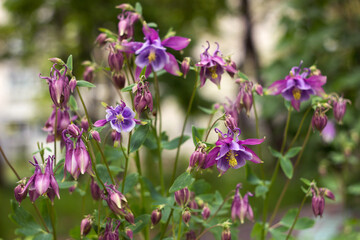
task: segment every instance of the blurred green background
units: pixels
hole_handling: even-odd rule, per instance
[[[238,67],[253,80],[267,87],[274,81],[284,78],[291,68],[303,60],[306,67],[315,64],[328,79],[324,89],[328,92],[336,92],[351,100],[343,125],[336,125],[337,137],[332,143],[325,143],[317,132],[313,133],[298,170],[295,175],[284,201],[285,206],[296,206],[302,197],[299,178],[316,179],[320,186],[326,186],[335,192],[337,197],[336,204],[326,206],[350,221],[336,231],[337,239],[354,239],[353,219],[359,216],[360,190],[359,160],[360,102],[360,0],[267,0],[226,0],[187,0],[181,1],[157,0],[141,2],[145,19],[158,25],[162,37],[171,27],[179,36],[190,37],[192,42],[182,55],[176,55],[180,60],[184,56],[191,56],[196,63],[206,39],[216,40],[225,46],[230,40],[236,43],[225,55],[231,54]],[[36,141],[45,142],[45,135],[41,130],[50,113],[50,102],[45,83],[38,78],[38,72],[48,75],[50,65],[47,59],[55,56],[64,59],[71,53],[75,59],[74,73],[80,80],[84,70],[81,61],[104,59],[98,49],[94,49],[94,40],[99,33],[98,28],[103,27],[117,32],[117,15],[121,12],[114,7],[123,2],[94,0],[85,1],[41,0],[2,0],[0,10],[0,96],[2,100],[0,104],[0,143],[22,176],[30,176],[32,172],[27,162],[32,159],[31,153],[36,151]],[[262,147],[265,169],[273,169],[275,162],[266,147],[280,148],[286,113],[282,98],[267,96],[262,98],[257,97],[261,121],[260,135],[266,135],[266,143]],[[69,197],[67,191],[62,191],[62,201],[55,200],[58,213],[61,239],[65,239],[74,225],[79,224],[82,215],[96,207],[91,199],[83,207],[77,192]],[[2,213],[0,217],[0,239],[14,239],[15,225],[6,217],[10,212],[9,199],[13,199],[13,190],[16,180],[3,161],[0,161],[0,184]],[[181,113],[185,111],[194,81],[180,79],[164,74],[160,79],[165,97],[175,95]],[[204,178],[224,195],[236,186],[236,182],[243,182],[246,189],[253,191],[253,187],[245,182],[245,168],[234,171],[230,171],[221,178],[216,178],[217,172],[203,174]],[[240,122],[244,138],[255,137],[254,118],[241,114]],[[207,118],[197,107],[193,107],[191,123],[206,126]],[[208,107],[219,100],[209,98],[203,94],[198,94],[194,104]],[[301,113],[293,113],[289,134],[294,135],[301,119]],[[186,169],[190,153],[184,151],[178,173]],[[285,178],[281,172],[278,179],[276,192],[280,193]],[[136,23],[136,38],[141,41],[141,25]],[[157,184],[157,180],[145,167],[145,174]],[[296,145],[301,145],[305,132],[305,128]],[[172,167],[170,163],[166,174],[170,179]],[[96,112],[102,106],[94,107],[94,119],[99,116]],[[151,160],[146,159],[142,165],[151,166]],[[263,200],[253,198],[254,204],[261,204]],[[30,203],[26,200],[22,205],[29,210]],[[100,77],[95,79],[95,84],[105,81]],[[234,99],[234,89],[228,96]],[[272,172],[266,172],[266,177],[270,178]],[[328,119],[334,119],[330,110]],[[260,219],[260,212],[255,212],[256,217]],[[93,103],[103,100],[94,98]],[[270,203],[277,201],[274,196]],[[136,1],[128,1],[134,5]]]

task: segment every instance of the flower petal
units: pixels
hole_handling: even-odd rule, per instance
[[[227,171],[230,167],[228,162],[225,157],[221,158],[217,161],[217,168],[221,174],[222,174]]]
[[[238,144],[245,145],[257,145],[262,143],[265,139],[265,137],[261,139],[247,139],[238,141]]]
[[[291,103],[295,110],[299,112],[300,110],[300,106],[301,102],[302,101],[298,100],[293,99],[292,101],[291,99]]]
[[[152,67],[155,72],[163,69],[168,62],[169,62],[169,58],[165,50],[160,49],[156,49],[155,52],[155,60],[150,63]]]
[[[153,40],[159,39],[159,36],[157,31],[152,28],[148,27],[146,24],[143,27],[143,32],[146,38],[150,40],[151,41],[155,41]]]
[[[176,76],[180,76],[182,74],[180,70],[176,59],[172,54],[168,53],[167,52],[168,60],[168,61],[164,68],[165,70],[171,74]]]
[[[124,132],[129,132],[134,128],[136,124],[134,120],[132,119],[124,119],[124,120],[121,124],[123,133]]]
[[[135,117],[136,114],[132,111],[132,109],[126,106],[123,111],[122,114],[123,117],[126,118],[131,118],[131,119]]]
[[[183,49],[187,47],[191,40],[191,39],[178,36],[174,36],[163,40],[162,43],[163,46],[171,48],[178,51]]]
[[[106,119],[103,119],[96,121],[94,124],[95,127],[101,127],[105,125],[108,121]]]
[[[207,154],[204,166],[201,168],[205,168],[204,169],[212,167],[216,162],[216,158],[220,150],[220,148],[218,147],[216,147],[213,149]]]
[[[256,163],[263,163],[263,162],[256,154],[256,153],[249,148],[245,146],[244,145],[245,150],[250,153],[252,154],[252,158],[248,160],[253,162]]]
[[[286,87],[286,82],[288,81],[284,80],[280,80],[276,81],[269,86],[267,90],[267,94],[272,95],[277,95],[281,93]]]

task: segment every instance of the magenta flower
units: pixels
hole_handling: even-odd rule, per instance
[[[48,135],[46,141],[49,142],[53,142],[55,137],[55,128],[56,128],[57,133],[57,137],[59,137],[60,138],[62,132],[67,128],[70,123],[71,122],[70,117],[68,110],[68,108],[61,109],[57,109],[57,121],[55,121],[56,115],[56,107],[57,106],[53,105],[53,110],[48,120],[47,120],[43,129],[44,131],[48,132]],[[61,144],[63,147],[64,143],[63,140],[61,139]],[[55,122],[56,122],[57,127],[55,126]]]
[[[115,108],[111,106],[107,106],[106,113],[107,113],[106,118],[107,119],[102,119],[95,122],[93,126],[98,127],[104,126],[106,123],[110,122],[111,127],[119,133],[124,132],[129,132],[134,128],[136,124],[136,120],[134,119],[135,115],[131,108],[127,107],[125,103],[121,101],[121,104],[116,106]]]
[[[93,175],[90,156],[83,141],[81,137],[84,130],[80,130],[75,124],[70,124],[67,129],[62,132],[63,139],[65,142],[66,152],[64,166],[64,177],[66,176],[66,172],[69,172],[76,180],[80,174],[87,172],[91,175]]]
[[[248,196],[253,196],[253,194],[249,192],[244,195],[244,197],[242,197],[239,191],[240,187],[241,189],[241,185],[239,182],[236,187],[236,191],[234,197],[231,208],[231,216],[233,221],[235,221],[237,217],[241,221],[239,222],[244,223],[245,216],[248,220],[253,221],[253,211],[248,201]]]
[[[238,137],[241,133],[240,129],[235,129],[238,130],[234,132],[228,128],[228,134],[223,134],[219,129],[215,128],[215,132],[219,133],[219,138],[216,143],[216,147],[211,150],[208,154],[206,158],[206,162],[204,168],[208,168],[212,166],[216,163],[217,164],[217,168],[221,175],[226,172],[230,168],[238,169],[246,164],[246,160],[251,161],[255,163],[262,163],[261,159],[249,148],[242,145],[256,145],[261,143],[266,139],[254,139],[238,140]]]
[[[325,198],[323,197],[326,197],[332,200],[335,200],[335,196],[330,190],[326,188],[321,188],[313,187],[311,188],[312,194],[312,206],[313,212],[315,217],[319,216],[322,217],[325,205]]]
[[[175,57],[171,54],[167,52],[165,47],[168,47],[178,51],[183,49],[187,47],[190,42],[190,39],[178,36],[174,36],[167,38],[162,41],[160,39],[157,31],[151,28],[144,24],[143,31],[145,38],[145,42],[137,46],[135,53],[137,56],[135,60],[137,66],[136,73],[137,78],[139,76],[143,68],[147,66],[145,76],[148,77],[152,71],[158,71],[164,69],[171,74],[178,76],[181,75],[178,64]]]
[[[128,39],[133,37],[134,31],[134,23],[140,18],[139,14],[134,12],[128,11],[124,11],[122,14],[118,15],[119,22],[118,24],[118,28],[119,40]]]
[[[109,185],[105,184],[106,188],[107,195],[103,194],[101,196],[107,203],[109,207],[116,215],[125,216],[127,213],[126,209],[127,207],[127,201],[125,197],[121,192],[116,189],[116,186],[112,185]]]
[[[33,176],[31,176],[29,180],[23,189],[23,192],[29,191],[30,200],[33,202],[41,195],[46,193],[50,200],[53,202],[55,195],[60,199],[59,191],[59,187],[57,182],[54,176],[53,167],[53,162],[54,156],[50,156],[46,159],[44,167],[39,164],[34,156],[34,163],[30,162],[34,167],[35,165],[35,170]]]
[[[149,111],[152,111],[153,107],[153,100],[152,95],[150,91],[148,85],[150,84],[147,82],[139,81],[137,85],[136,94],[134,98],[134,104],[135,108],[138,113],[139,114],[147,109],[149,109]]]
[[[329,143],[333,141],[336,135],[336,132],[335,125],[332,121],[328,121],[327,124],[323,130],[322,129],[321,135],[323,140],[327,143]]]
[[[109,218],[107,224],[106,222],[106,227],[104,232],[99,236],[99,240],[119,240],[119,230],[118,230],[120,226],[121,222],[119,220],[115,220],[113,221],[117,224],[113,230],[113,226],[112,219]]]
[[[268,94],[272,95],[276,95],[281,94],[286,100],[291,101],[292,106],[298,111],[300,110],[300,106],[301,102],[309,99],[311,95],[315,95],[324,96],[325,93],[322,87],[326,82],[326,76],[319,75],[315,75],[311,74],[311,70],[308,68],[301,69],[302,62],[301,60],[299,67],[293,67],[291,70],[289,75],[284,78],[286,79],[275,81],[268,89]]]
[[[201,87],[205,84],[206,79],[209,79],[219,87],[220,87],[220,83],[222,74],[224,73],[224,68],[225,70],[226,63],[221,56],[221,52],[219,50],[219,43],[214,43],[217,45],[217,49],[215,51],[213,55],[209,54],[208,51],[210,47],[210,45],[208,41],[207,40],[208,46],[205,50],[200,56],[200,61],[195,65],[201,67],[200,71],[200,75]]]
[[[342,120],[345,114],[346,110],[346,105],[347,103],[351,103],[351,101],[347,99],[342,98],[344,97],[338,97],[340,98],[336,98],[333,102],[333,113],[335,118],[338,123],[342,124]]]

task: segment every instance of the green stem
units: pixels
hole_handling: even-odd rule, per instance
[[[291,227],[286,238],[286,240],[288,240],[291,235],[292,232],[297,221],[299,217],[299,215],[301,211],[306,199],[309,192],[309,190],[307,194],[305,194],[305,195],[298,210],[297,214]]]
[[[269,221],[269,224],[271,224],[275,217],[279,208],[283,198],[287,190],[290,183],[291,179],[287,179],[286,183],[285,184],[279,197],[275,206],[274,212],[273,212]],[[303,153],[308,141],[311,131],[311,124],[310,122],[306,136],[303,143],[302,148],[296,160],[293,168],[293,172],[295,172],[295,170],[299,163]]]
[[[54,166],[56,166],[57,152],[56,139],[57,141],[57,130],[58,114],[58,109],[59,108],[55,107],[55,120],[54,135]]]
[[[76,89],[79,96],[81,102],[84,109],[85,115],[87,119],[89,125],[90,131],[92,127],[92,124],[89,117],[87,109],[81,94],[79,89],[76,85]]]
[[[98,223],[97,234],[99,238],[100,228],[101,230],[100,223],[100,215],[101,205],[101,201],[98,201]]]
[[[214,225],[206,229],[199,234],[199,236],[197,236],[196,240],[198,240],[207,232],[212,229],[216,227],[221,226],[221,224],[217,224],[215,225]]]
[[[18,174],[15,169],[8,160],[4,152],[3,151],[2,147],[1,146],[0,144],[0,150],[1,154],[3,157],[3,158],[7,164],[16,176],[19,181],[21,180],[20,176]]]
[[[37,207],[33,201],[32,204],[40,220],[46,231],[46,232],[50,233],[50,232],[41,214],[40,213],[39,209]]]
[[[182,225],[181,227],[182,223],[182,215],[180,212],[179,216],[180,214],[179,222],[178,231],[177,240],[180,240],[181,238],[181,229]]]
[[[165,234],[170,221],[174,211],[174,207],[173,209],[172,207],[168,218],[165,225],[164,226],[162,232],[160,236],[160,240],[162,240]],[[176,205],[176,201],[173,206],[175,207]]]
[[[269,193],[273,185],[278,174],[278,172],[280,164],[280,159],[278,159],[277,162],[275,169],[272,176],[270,184],[268,188],[268,191],[265,197],[263,211],[262,220],[262,224],[261,239],[265,239],[266,234],[265,232],[265,228],[267,216],[268,207],[269,203]],[[288,129],[291,117],[291,112],[292,108],[290,107],[288,112],[286,124],[283,136],[283,140],[280,153],[283,154],[284,149],[285,149],[287,137]]]
[[[224,115],[221,116],[214,121],[210,128],[208,128],[207,134],[204,140],[204,142],[206,142],[208,138],[211,131],[215,125],[218,121],[224,118]]]
[[[53,229],[52,234],[53,232],[53,240],[56,240],[57,239],[56,232],[55,216],[55,212],[54,207],[50,202],[50,201],[51,200],[47,201],[48,206],[50,215],[50,221]]]
[[[259,121],[256,106],[256,104],[255,99],[253,94],[252,96],[253,102],[253,106],[255,118],[256,132],[256,136],[259,140],[260,136],[259,125]],[[265,179],[265,173],[263,165],[264,164],[260,164],[260,168],[262,177],[262,179]],[[258,149],[258,154],[260,158],[261,159],[262,159],[262,155],[261,144],[259,144],[257,145]]]
[[[188,119],[191,111],[193,102],[195,97],[198,83],[198,74],[196,74],[196,78],[193,90],[190,99],[187,110],[186,115],[184,120],[180,137],[179,142],[177,149],[174,165],[170,185],[174,182],[176,174],[177,166],[180,153],[180,150],[187,122]]]
[[[92,168],[95,173],[96,178],[98,179],[102,186],[105,191],[106,189],[106,188],[103,182],[99,176],[97,172],[96,165],[96,160],[93,150],[92,146],[89,142],[85,142],[86,145],[88,150],[89,150],[90,154],[91,161],[92,167]]]
[[[305,119],[309,113],[312,108],[310,107],[309,107],[302,118],[301,122],[300,123],[297,131],[288,148],[289,150],[295,142],[299,136],[302,129],[303,124],[305,120]]]
[[[222,203],[218,208],[214,214],[207,220],[206,221],[206,222],[210,222],[213,218],[217,216],[217,215],[224,205],[231,197],[232,193],[233,195],[234,190],[232,190],[232,191],[228,193],[228,194],[225,198]]]
[[[123,179],[122,184],[122,192],[124,192],[124,190],[126,179],[128,166],[129,160],[130,148],[130,144],[132,133],[131,131],[129,134],[127,150],[127,154],[125,155],[124,153],[125,159],[125,166]],[[120,146],[121,148],[122,150],[122,145]]]
[[[160,101],[160,91],[159,84],[156,72],[153,71],[154,76],[155,94],[157,110],[157,118],[159,121],[159,127],[158,132],[159,130],[159,135],[161,138],[162,124],[161,114]],[[158,126],[156,125],[155,125],[156,127]]]

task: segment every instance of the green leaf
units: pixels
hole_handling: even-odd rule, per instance
[[[146,139],[147,135],[149,132],[149,124],[145,124],[147,125],[141,125],[138,127],[136,129],[133,134],[131,138],[130,145],[130,152],[133,152],[139,149]]]
[[[70,109],[73,111],[77,111],[78,110],[78,106],[76,101],[74,97],[72,96],[74,95],[70,95],[69,102]]]
[[[48,199],[42,198],[44,199],[40,199],[40,205],[39,203],[40,212],[46,224],[46,225],[51,232],[53,229],[52,227],[50,215],[48,205]]]
[[[279,230],[280,229],[274,228],[270,228],[270,232],[274,240],[286,240],[287,234],[288,233],[284,233]]]
[[[347,189],[348,193],[354,195],[360,195],[360,183],[358,183],[356,184],[350,185]]]
[[[126,177],[126,178],[123,194],[125,194],[131,191],[135,186],[138,183],[139,177],[138,173],[132,173],[127,176]]]
[[[87,81],[83,80],[77,80],[77,86],[80,87],[87,87],[91,88],[96,87],[95,85]]]
[[[158,28],[158,26],[155,22],[151,22],[146,24],[148,25],[148,26],[152,28]]]
[[[165,149],[172,150],[170,149],[175,149],[179,146],[180,138],[181,137],[178,137],[168,142],[163,141],[162,143],[162,147]],[[184,135],[182,139],[181,145],[182,144],[187,141],[190,137],[185,135]]]
[[[70,72],[72,72],[73,68],[73,60],[72,55],[68,55],[70,56],[68,57],[66,65]]]
[[[277,158],[281,158],[282,156],[283,155],[279,152],[275,150],[269,146],[270,153],[275,157]]]
[[[172,193],[179,190],[184,188],[187,187],[192,184],[195,179],[192,177],[190,173],[186,172],[185,172],[178,177],[177,177],[173,184],[169,190],[170,193]]]
[[[145,214],[140,216],[136,218],[135,219],[135,225],[130,225],[129,227],[133,232],[135,235],[138,231],[139,233],[150,221],[150,216],[149,214]]]
[[[148,149],[153,150],[157,149],[158,145],[157,144],[156,138],[157,138],[153,131],[150,131],[148,134],[146,139],[144,143],[142,144],[148,148]]]
[[[198,107],[199,109],[205,113],[210,115],[213,114],[214,114],[214,110],[212,109],[207,108],[199,106]]]
[[[61,182],[62,181],[58,182],[59,188],[62,189],[66,189],[71,187],[75,185],[76,185],[77,182],[75,181],[67,181]]]
[[[240,79],[241,78],[247,81],[248,79],[247,75],[246,75],[240,71],[238,71],[238,75]]]
[[[132,91],[133,87],[137,84],[133,83],[135,84],[132,84],[122,89],[121,88],[121,92],[128,92]]]
[[[257,240],[261,239],[262,225],[261,223],[257,222],[256,222],[253,227],[253,228],[251,232],[251,239]]]
[[[204,194],[209,192],[211,188],[211,185],[203,179],[198,179],[200,180],[195,181],[193,185],[192,184],[192,189],[195,193],[196,197],[197,196],[201,194]]]
[[[204,135],[205,129],[203,128],[196,128],[193,124],[192,129],[192,137],[194,145],[196,146],[199,141],[203,138],[203,133]]]
[[[286,100],[284,100],[284,104],[287,110],[289,111],[292,106],[291,107],[291,102]]]
[[[281,218],[280,224],[289,228],[291,227],[295,219],[298,212],[298,209],[294,208],[295,209],[290,209],[282,219]],[[298,219],[294,227],[294,229],[300,230],[303,229],[311,228],[314,224],[314,220],[311,219],[306,217],[304,217]]]
[[[290,158],[294,157],[295,156],[301,151],[302,147],[294,147],[290,149],[289,149],[285,155],[285,157]]]
[[[300,178],[301,181],[308,186],[312,185],[311,184],[311,181],[307,179],[303,178]]]
[[[97,172],[99,176],[102,181],[102,182],[106,183],[107,182],[108,184],[112,183],[112,181],[108,173],[107,169],[104,165],[100,164],[97,164],[96,167]]]
[[[253,185],[256,185],[262,183],[262,182],[254,173],[251,168],[248,164],[245,165],[246,173],[246,178],[247,182],[248,182]]]
[[[293,175],[293,166],[289,158],[285,157],[281,157],[280,160],[280,165],[283,171],[288,178],[291,179]]]
[[[140,14],[141,16],[142,14],[142,7],[140,3],[138,2],[136,2],[135,7],[136,12]]]
[[[268,191],[268,187],[264,185],[258,185],[255,189],[255,195],[256,197],[260,197],[260,196],[264,198],[265,198],[266,194]]]
[[[100,31],[106,34],[107,36],[107,38],[111,38],[112,39],[117,40],[117,34],[116,34],[105,28],[99,28],[99,32]],[[110,70],[110,68],[107,69],[109,72]],[[106,71],[106,67],[105,69]]]
[[[34,240],[51,240],[53,239],[53,235],[49,233],[43,232],[44,233],[40,233],[36,235],[33,239]]]

